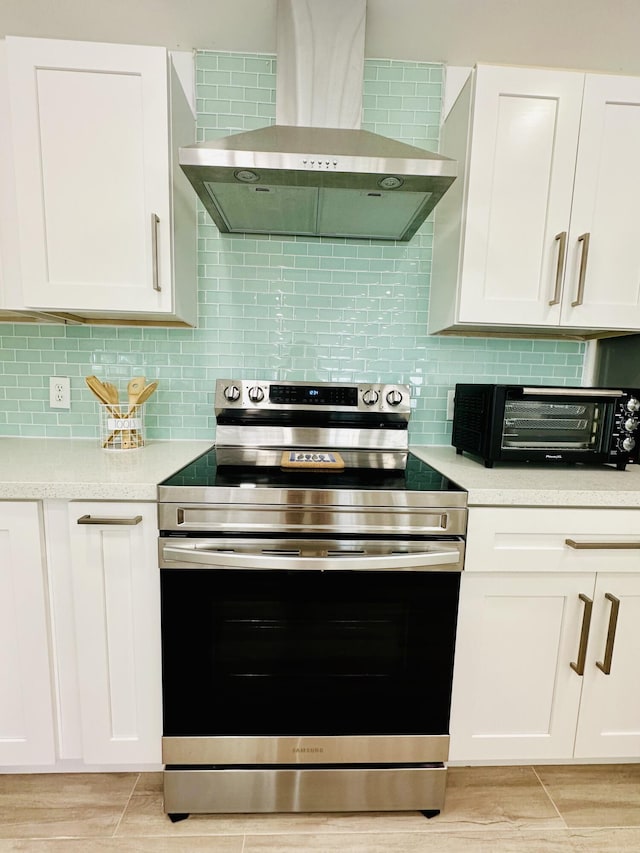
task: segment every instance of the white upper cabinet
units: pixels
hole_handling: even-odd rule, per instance
[[[6,48],[5,41],[0,39],[0,320],[13,320],[11,313],[6,310],[10,305],[17,306],[19,299],[20,275],[17,245],[16,204],[12,149],[10,133],[10,115],[6,63]]]
[[[567,266],[563,296],[562,323],[584,327],[637,330],[640,326],[640,220],[637,214],[640,191],[640,78],[592,75],[586,77],[568,245]]]
[[[174,321],[194,325],[196,317],[196,240],[194,195],[177,164],[177,147],[194,141],[195,121],[165,48],[7,37],[10,106],[24,305],[35,310],[68,312],[85,318],[141,319],[153,322]]]
[[[513,328],[557,335],[562,332],[588,335],[640,327],[640,226],[634,211],[640,189],[640,79],[545,69],[479,66],[467,81],[443,125],[441,150],[459,161],[462,173],[436,209],[429,331],[473,331],[501,333]]]

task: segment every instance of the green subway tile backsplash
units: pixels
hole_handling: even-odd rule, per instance
[[[451,423],[445,420],[447,391],[458,381],[481,381],[580,384],[585,344],[571,341],[494,339],[427,336],[427,325],[433,225],[430,217],[408,244],[321,238],[222,235],[199,205],[198,329],[177,329],[0,323],[0,435],[99,437],[98,406],[83,380],[90,373],[125,387],[128,378],[138,373],[159,381],[158,391],[146,405],[146,422],[149,438],[215,439],[213,392],[218,377],[401,382],[411,384],[414,403],[409,438],[415,444],[449,444]],[[200,142],[275,121],[275,57],[200,51],[196,59],[198,138]],[[444,74],[442,65],[384,60],[365,60],[363,128],[419,146],[437,149]],[[69,413],[48,408],[49,376],[70,376],[72,405]]]

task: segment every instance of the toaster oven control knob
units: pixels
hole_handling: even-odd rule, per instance
[[[253,403],[260,403],[264,398],[264,393],[263,389],[258,386],[253,386],[255,387],[250,388],[248,392],[249,400]]]
[[[622,442],[622,449],[626,451],[630,451],[634,448],[636,443],[634,438],[628,435]]]
[[[628,432],[632,432],[636,430],[639,422],[637,418],[630,418],[625,421],[624,427]]]
[[[626,405],[627,410],[631,412],[637,412],[640,408],[640,401],[634,397],[630,397]]]
[[[224,390],[224,395],[225,399],[229,402],[236,402],[240,397],[240,391],[238,387],[234,385],[230,385],[232,386],[227,386]]]
[[[379,395],[377,391],[371,388],[368,389],[363,392],[363,401],[366,406],[370,406],[375,404],[379,400]]]
[[[389,405],[394,407],[399,405],[402,401],[403,397],[402,393],[396,389],[395,389],[388,392],[386,398]]]

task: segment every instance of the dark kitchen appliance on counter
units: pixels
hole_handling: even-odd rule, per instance
[[[408,451],[409,388],[401,385],[218,380],[216,388],[217,445],[159,486],[159,548],[162,597],[164,809],[174,821],[194,812],[264,812],[418,810],[430,815],[440,810],[444,800],[453,660],[467,513],[465,492]]]
[[[467,452],[482,459],[486,467],[492,467],[495,462],[579,463],[594,464],[610,463],[623,471],[628,462],[637,462],[640,401],[638,391],[610,388],[535,386],[489,384],[456,384],[455,391],[452,443],[458,454]]]

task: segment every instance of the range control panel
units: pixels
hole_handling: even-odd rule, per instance
[[[322,382],[317,383],[297,382],[281,382],[266,380],[227,380],[221,379],[216,382],[215,405],[216,413],[235,409],[280,410],[294,411],[318,409],[322,410],[359,412],[410,413],[410,390],[408,385],[373,383],[346,384]]]

